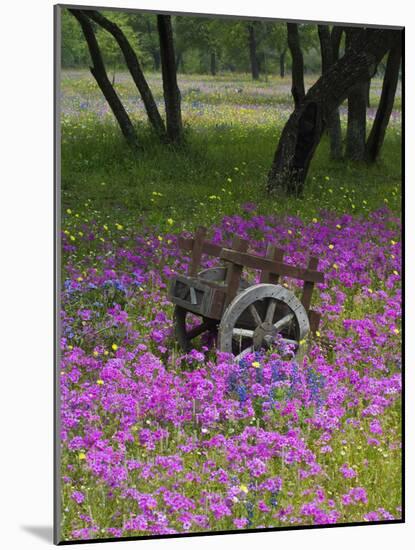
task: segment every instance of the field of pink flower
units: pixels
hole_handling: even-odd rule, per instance
[[[173,341],[172,306],[167,299],[167,286],[170,274],[185,271],[189,259],[177,248],[177,232],[157,234],[154,229],[112,222],[93,210],[88,203],[81,210],[65,212],[62,225],[61,419],[62,533],[64,539],[80,539],[326,524],[400,519],[401,515],[401,221],[386,207],[364,217],[325,213],[306,224],[299,217],[257,215],[254,205],[246,205],[241,216],[226,217],[210,230],[213,241],[229,243],[234,234],[249,239],[254,252],[263,253],[269,241],[284,249],[290,262],[305,265],[309,254],[317,255],[326,280],[316,291],[315,307],[322,313],[321,328],[310,342],[304,363],[283,360],[278,349],[249,356],[236,365],[230,357],[215,352],[214,341],[199,341],[191,352],[183,356]]]

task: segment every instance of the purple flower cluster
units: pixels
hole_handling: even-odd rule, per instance
[[[323,524],[399,518],[400,495],[398,490],[387,511],[384,504],[390,492],[383,488],[378,468],[400,461],[399,403],[401,387],[400,315],[401,311],[399,221],[386,209],[374,213],[367,219],[323,213],[320,219],[306,224],[296,217],[277,218],[256,215],[254,206],[248,204],[242,216],[225,217],[220,226],[212,228],[214,241],[229,243],[234,234],[249,239],[253,250],[263,255],[269,241],[284,249],[288,263],[305,265],[310,254],[317,256],[327,279],[317,290],[315,308],[322,313],[322,325],[303,362],[283,359],[277,349],[247,357],[237,365],[225,354],[215,353],[214,342],[201,339],[188,354],[180,354],[174,343],[171,306],[165,294],[170,274],[186,271],[189,260],[177,247],[177,235],[114,229],[110,237],[102,222],[65,217],[62,241],[64,255],[61,324],[62,328],[60,365],[63,529],[69,539],[279,526],[289,524]],[[297,292],[300,288],[290,280],[281,281]],[[216,263],[206,258],[205,267]]]

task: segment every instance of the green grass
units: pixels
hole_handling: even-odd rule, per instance
[[[281,127],[252,128],[249,132],[243,127],[220,129],[210,126],[198,131],[189,128],[186,134],[187,144],[182,150],[175,150],[157,143],[145,127],[139,128],[144,150],[135,155],[126,147],[118,129],[108,122],[89,121],[82,128],[76,123],[64,127],[62,169],[63,207],[75,209],[81,200],[92,199],[95,209],[122,219],[143,217],[152,225],[163,226],[169,217],[191,227],[203,218],[213,222],[226,215],[238,212],[241,204],[248,202],[258,203],[260,213],[290,212],[307,219],[317,215],[321,208],[344,212],[363,213],[386,205],[399,212],[401,172],[400,168],[401,148],[400,137],[395,129],[389,130],[380,161],[371,168],[363,164],[328,161],[328,140],[323,140],[312,163],[303,199],[278,196],[269,197],[264,188]]]
[[[183,114],[186,128],[186,145],[179,150],[157,143],[140,111],[131,110],[143,148],[136,155],[128,149],[111,115],[100,118],[92,113],[94,104],[105,105],[92,80],[83,73],[79,79],[65,77],[63,83],[64,105],[71,106],[62,118],[62,207],[73,212],[65,217],[65,226],[75,235],[79,219],[99,220],[101,228],[112,222],[108,233],[110,239],[116,223],[140,228],[145,223],[156,232],[181,231],[201,224],[211,226],[225,216],[240,213],[243,203],[256,202],[258,213],[290,213],[310,222],[323,209],[345,213],[366,215],[372,211],[386,205],[399,215],[401,207],[401,138],[399,124],[390,125],[379,161],[374,165],[329,161],[328,138],[323,139],[312,162],[303,197],[299,199],[276,195],[268,196],[265,190],[266,179],[283,125],[289,113],[291,100],[281,88],[283,84],[276,79],[255,84],[239,75],[232,88],[228,77],[182,77]],[[399,401],[383,415],[384,434],[381,445],[373,448],[367,444],[367,428],[360,432],[348,426],[334,435],[331,442],[333,452],[319,457],[322,467],[333,476],[320,482],[328,489],[328,496],[338,499],[350,485],[338,473],[340,466],[347,462],[360,472],[355,484],[371,488],[367,511],[382,507],[393,511],[401,502],[401,450],[394,445],[399,438],[400,422]],[[122,508],[122,501],[105,499],[104,488],[80,467],[73,474],[82,481],[81,489],[86,491],[90,515],[101,525],[112,525],[112,514],[120,512],[128,516],[130,510]],[[280,462],[276,462],[274,474],[283,476],[285,486],[293,495],[282,499],[279,506],[302,503],[304,488],[315,488],[315,478],[300,483],[297,472],[288,468],[282,471]],[[376,312],[365,303],[360,306],[355,303],[355,289],[347,289],[348,297],[343,315],[330,328],[342,336],[344,318],[364,318]],[[70,497],[71,487],[65,486],[62,498],[63,508],[69,507],[63,528],[69,538],[78,511]],[[153,455],[174,453],[179,442],[178,434],[176,439],[163,443],[163,449],[156,448]],[[351,512],[344,511],[347,521],[361,520],[363,507],[357,504]],[[125,79],[116,87],[124,99],[132,95],[131,84]],[[151,319],[155,306],[150,302],[145,306],[140,305],[140,314]],[[134,456],[148,459],[150,453],[139,447]],[[154,76],[155,96],[161,98],[159,78]],[[149,479],[146,489],[149,493],[157,489],[156,481]],[[215,525],[217,529],[233,528],[225,519]],[[63,458],[63,470],[74,459],[66,453]],[[83,258],[89,257],[90,248],[78,248]],[[211,491],[218,489],[211,480],[205,479]],[[220,456],[212,449],[210,457],[220,462]],[[310,449],[317,452],[317,446],[309,436]],[[83,102],[88,102],[88,109],[76,109]],[[209,106],[191,105],[195,102],[207,102]],[[189,468],[196,458],[189,455]],[[370,302],[372,308],[380,307],[379,303]],[[261,524],[261,517],[254,517],[256,524]],[[257,102],[261,108],[248,108]],[[274,95],[269,91],[272,86],[276,87]],[[343,117],[343,136],[345,132],[345,121]],[[400,97],[394,107],[399,108]]]
[[[163,227],[169,217],[183,226],[192,227],[204,219],[215,222],[225,215],[237,213],[244,202],[255,202],[260,213],[290,212],[306,219],[316,216],[321,208],[343,212],[364,213],[385,205],[398,212],[401,204],[401,137],[399,123],[390,124],[379,162],[369,167],[362,163],[329,160],[328,139],[324,137],[312,162],[303,198],[297,199],[278,196],[269,197],[265,191],[266,179],[282,128],[292,108],[289,92],[289,79],[271,78],[266,81],[253,82],[247,75],[231,75],[206,76],[180,75],[183,117],[186,130],[186,145],[178,150],[160,144],[150,131],[143,110],[137,102],[137,93],[127,73],[117,73],[116,88],[136,124],[143,151],[135,154],[128,149],[111,113],[99,117],[96,113],[108,108],[92,77],[86,71],[64,72],[62,83],[63,100],[62,135],[62,207],[75,209],[80,202],[91,198],[96,210],[121,219],[144,220],[150,224]],[[147,77],[157,100],[161,100],[161,78],[154,74]],[[376,78],[372,84],[372,107],[378,102],[381,82]],[[305,81],[310,86],[316,77],[308,76]],[[400,97],[398,92],[394,109],[399,109]],[[346,121],[344,114],[342,118],[344,137]]]

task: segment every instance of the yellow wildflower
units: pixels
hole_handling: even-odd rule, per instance
[[[104,383],[105,382],[101,379],[98,379],[97,382],[98,385],[103,385]]]
[[[252,367],[256,368],[260,368],[260,363],[258,361],[254,361],[252,364]]]
[[[167,221],[167,222],[169,225],[173,225],[174,221],[172,218],[168,218]]]
[[[334,249],[334,245],[333,244],[329,244],[329,246],[328,246],[330,250]]]
[[[78,455],[79,460],[85,460],[86,458],[86,454],[84,452],[80,452]]]
[[[248,493],[248,487],[246,485],[242,484],[241,484],[239,488],[241,492]]]
[[[112,350],[116,351],[118,349],[118,345],[114,343],[113,343],[111,347],[112,347]]]

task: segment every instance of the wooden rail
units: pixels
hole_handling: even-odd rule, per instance
[[[237,251],[231,249],[223,248],[220,257],[222,259],[244,267],[262,270],[282,276],[286,276],[315,283],[320,283],[324,282],[324,274],[313,269],[305,268],[301,268],[255,255]]]

